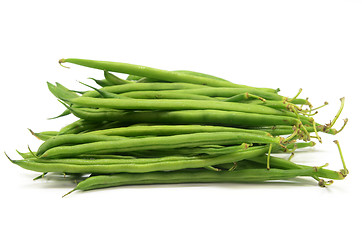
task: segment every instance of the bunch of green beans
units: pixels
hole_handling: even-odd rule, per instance
[[[104,71],[104,79],[99,80],[91,78],[97,86],[85,84],[89,89],[85,91],[71,90],[59,83],[48,83],[49,90],[65,107],[64,112],[52,119],[66,116],[72,114],[79,119],[56,131],[30,132],[43,142],[37,151],[18,152],[23,159],[10,161],[25,169],[42,173],[37,179],[44,177],[47,173],[62,174],[76,180],[78,184],[71,192],[78,190],[88,190],[116,186],[142,184],[182,183],[265,182],[276,180],[297,179],[301,176],[315,178],[320,186],[327,186],[334,180],[344,179],[348,173],[338,142],[343,168],[339,171],[328,170],[323,166],[314,167],[296,164],[287,159],[275,157],[273,153],[284,153],[291,157],[298,149],[316,146],[311,137],[323,142],[319,133],[331,134],[335,135],[343,129],[347,121],[339,131],[333,128],[343,109],[344,98],[341,99],[341,106],[333,120],[327,124],[320,124],[313,119],[317,109],[306,99],[298,98],[301,91],[294,97],[290,98],[279,94],[279,89],[259,88],[233,83],[224,79],[206,74],[186,70],[169,71],[131,64],[70,58],[59,60],[60,64],[71,63]],[[129,74],[124,80],[111,72]]]

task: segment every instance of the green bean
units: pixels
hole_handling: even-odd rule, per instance
[[[128,78],[127,76],[126,80],[137,81],[141,79],[142,78],[144,77],[133,75],[128,75]]]
[[[79,158],[92,160],[99,159],[126,159],[135,158],[134,156],[126,155],[121,155],[103,154],[83,154],[78,156]],[[47,159],[46,161],[48,161]]]
[[[268,170],[264,169],[250,169],[234,171],[213,171],[198,169],[193,171],[185,170],[181,171],[163,172],[139,173],[140,174],[132,173],[125,173],[106,175],[101,175],[90,177],[81,182],[70,192],[68,194],[76,190],[89,190],[110,187],[129,185],[166,184],[189,183],[231,183],[254,182],[264,182],[272,180],[285,180],[301,176],[312,176],[318,173],[310,169],[296,169],[288,170],[272,169]]]
[[[289,149],[299,149],[308,147],[312,147],[316,145],[316,143],[312,141],[308,141],[310,142],[298,142],[287,144],[286,148]],[[273,150],[272,152],[274,152]]]
[[[130,92],[122,94],[116,95],[119,96],[123,96],[132,98],[143,99],[184,99],[203,100],[217,100],[217,99],[210,97],[201,95],[184,93],[175,93],[164,91],[132,91],[134,92]]]
[[[27,159],[34,158],[34,153],[28,152],[24,153],[17,150],[16,150],[19,155],[24,159]]]
[[[87,78],[93,80],[95,83],[101,87],[112,86],[113,84],[109,82],[105,79],[101,80],[99,80],[92,78]]]
[[[256,134],[233,132],[217,132],[213,133],[199,133],[183,134],[172,136],[150,137],[130,139],[115,141],[111,141],[88,143],[71,146],[62,146],[51,148],[44,153],[39,157],[50,158],[54,158],[74,156],[89,153],[99,153],[103,154],[108,153],[116,153],[147,150],[166,149],[174,148],[175,146],[179,147],[193,147],[203,145],[216,144],[225,145],[229,145],[245,143],[256,143],[281,144],[281,139],[278,137],[269,137]]]
[[[225,127],[220,126],[200,125],[153,125],[149,126],[131,126],[127,127],[115,128],[93,131],[84,134],[97,134],[113,136],[123,136],[127,137],[144,136],[150,135],[159,136],[163,136],[183,134],[191,133],[204,132],[243,132],[259,134],[265,136],[269,136],[269,133],[263,131],[257,130],[251,130],[239,128]]]
[[[101,122],[105,120],[110,121],[114,121],[121,120],[125,113],[125,111],[109,109],[102,109],[82,108],[76,108],[65,105],[73,114],[75,116],[88,121],[91,122]]]
[[[99,129],[105,124],[103,118],[103,121],[93,122],[88,121],[83,119],[79,119],[79,120],[73,122],[65,126],[59,130],[58,135],[69,134],[75,134],[80,133],[85,131],[89,131]]]
[[[230,111],[242,112],[249,113],[256,113],[268,115],[286,115],[286,114],[278,110],[271,108],[258,105],[243,104],[241,103],[225,102],[202,100],[191,100],[185,99],[181,100],[177,99],[164,99],[160,100],[156,99],[144,99],[140,100],[134,99],[102,99],[87,97],[78,97],[70,100],[71,103],[81,106],[87,107],[106,108],[122,110],[195,110],[208,109]]]
[[[80,83],[82,84],[90,88],[91,88],[97,92],[102,96],[100,97],[107,98],[112,98],[125,99],[129,99],[129,97],[122,95],[120,95],[108,92],[101,89],[98,89],[96,88],[81,82]]]
[[[178,72],[182,73],[196,76],[209,78],[218,80],[223,81],[227,81],[227,80],[210,75],[197,72],[190,71],[184,70],[176,70],[172,72]],[[142,78],[138,79],[138,82],[166,82],[158,79],[154,79],[145,77],[140,77]]]
[[[175,82],[182,82],[191,83],[210,86],[221,87],[248,87],[246,86],[233,83],[226,81],[222,81],[211,78],[204,77],[187,74],[180,72],[175,72],[164,70],[157,69],[143,66],[117,62],[99,61],[92,60],[71,58],[59,60],[59,63],[63,63],[67,62],[87,67],[110,71],[113,72],[123,73],[136,75],[146,77]],[[276,92],[274,89],[268,89],[268,91]]]
[[[44,141],[54,136],[58,135],[58,131],[45,131],[36,133],[34,132],[30,129],[28,129],[32,135],[39,139],[39,140],[43,140]]]
[[[157,79],[145,77],[143,77],[136,82],[138,83],[171,83],[171,81],[168,81]]]
[[[118,77],[113,74],[109,73],[108,71],[104,71],[104,76],[106,80],[114,85],[119,85],[131,83],[135,83],[134,82],[127,80],[122,79]]]
[[[148,164],[153,163],[172,162],[183,161],[206,160],[210,161],[216,157],[220,157],[221,156],[226,159],[234,159],[234,161],[241,161],[240,157],[245,155],[245,153],[250,151],[254,153],[263,154],[266,150],[266,146],[256,146],[247,148],[241,146],[233,146],[231,147],[222,147],[218,148],[206,147],[203,150],[202,147],[189,148],[187,149],[196,150],[201,152],[204,150],[206,151],[211,150],[210,154],[181,155],[175,154],[166,154],[164,155],[160,154],[159,156],[149,155],[144,156],[141,153],[139,157],[124,155],[89,155],[89,157],[85,157],[88,155],[81,155],[76,158],[58,158],[52,159],[34,158],[34,154],[25,154],[24,161],[31,161],[39,163],[59,163],[64,164],[87,165],[101,165],[122,164],[126,164],[130,165],[135,164]],[[163,153],[161,151],[156,153]],[[227,151],[225,149],[231,149]],[[175,150],[178,151],[177,147]],[[186,150],[187,148],[181,149]],[[248,151],[245,152],[246,148]]]
[[[150,91],[169,90],[188,89],[197,88],[201,89],[210,88],[207,86],[199,85],[187,83],[138,83],[136,84],[130,84],[118,85],[110,86],[102,88],[102,90],[112,93],[122,94],[123,93],[134,91]],[[96,97],[99,96],[99,93],[95,91],[90,91],[86,93],[82,96],[92,97]]]
[[[72,111],[74,115],[90,122],[92,121],[97,122],[107,119],[109,121],[115,121],[124,124],[152,123],[153,124],[172,124],[176,125],[185,124],[195,124],[210,125],[234,127],[247,128],[253,128],[261,130],[265,129],[270,133],[274,134],[273,126],[280,125],[297,126],[301,125],[301,121],[293,117],[286,116],[268,115],[237,112],[213,110],[190,110],[168,111],[142,111],[130,112],[117,110],[81,109],[68,107]],[[289,128],[286,130],[279,130],[290,134],[294,132],[294,128]],[[319,131],[323,129],[318,126]],[[313,128],[308,128],[313,130]]]
[[[222,81],[229,81],[218,77],[217,77],[207,74],[192,71],[184,70],[176,70],[172,72],[178,72],[186,74],[198,76],[203,77],[210,78]],[[127,79],[130,80],[138,80],[138,82],[148,82],[146,81],[152,82],[159,81],[161,80],[146,78],[147,77],[142,77],[133,75],[129,75]],[[128,79],[129,78],[131,79]]]
[[[53,95],[60,99],[65,100],[66,100],[79,97],[79,95],[71,91],[60,84],[58,83],[56,83],[56,86],[48,82],[48,88]]]
[[[148,158],[144,159],[130,159],[118,160],[120,163],[114,163],[115,159],[112,160],[112,164],[109,164],[109,160],[104,160],[107,164],[97,164],[98,160],[92,163],[93,160],[86,162],[88,163],[81,164],[61,163],[62,159],[54,159],[59,162],[53,162],[50,160],[47,162],[37,162],[40,160],[12,160],[12,162],[23,168],[34,171],[41,172],[55,172],[78,173],[107,173],[130,172],[135,172],[139,173],[155,171],[170,171],[188,168],[198,168],[212,165],[238,161],[263,154],[267,151],[267,147],[264,146],[260,147],[253,147],[227,154],[214,156],[206,156],[204,157],[200,156],[188,157],[181,156],[158,158],[152,159]]]
[[[176,70],[173,72],[178,72],[186,74],[198,76],[203,77],[214,79],[222,81],[228,81],[228,80],[214,76],[211,75],[198,72],[191,71],[187,70]]]
[[[70,145],[88,143],[92,142],[103,141],[112,141],[125,139],[125,137],[117,136],[109,136],[97,134],[98,135],[90,134],[68,134],[64,135],[60,135],[52,137],[47,140],[39,147],[37,153],[35,153],[39,156],[43,154],[46,151],[57,146]]]
[[[163,92],[174,93],[184,93],[202,95],[212,97],[224,97],[229,98],[239,94],[243,94],[247,93],[257,95],[265,99],[270,100],[278,100],[283,101],[284,97],[279,95],[276,93],[267,92],[259,89],[249,88],[234,88],[218,87],[214,87],[200,88],[194,87],[196,88],[172,89],[154,89],[157,90],[162,90]],[[132,89],[131,91],[127,91],[127,94],[132,91],[134,91]],[[117,92],[121,94],[123,92]],[[164,83],[162,84],[166,84],[168,83]],[[147,83],[142,83],[145,84]],[[161,84],[163,83],[158,83]]]
[[[52,163],[63,163],[80,164],[85,163],[83,164],[90,163],[96,163],[98,160],[100,164],[101,163],[106,164],[108,159],[109,160],[113,160],[108,163],[112,165],[112,161],[116,163],[119,163],[119,161],[123,162],[129,159],[133,159],[137,158],[134,156],[128,155],[96,154],[83,154],[76,157],[78,158],[69,158],[49,159],[45,159],[37,157],[34,156],[36,156],[34,152],[30,152],[22,153],[18,151],[17,151],[20,156],[25,160],[33,161],[41,163],[49,163],[50,159]]]
[[[271,168],[276,167],[274,168],[285,169],[310,169],[318,172],[318,177],[321,177],[335,180],[339,180],[344,179],[343,173],[339,172],[330,170],[318,167],[314,167],[298,164],[296,164],[292,162],[279,157],[271,156],[270,159],[270,164]],[[250,159],[248,160],[259,163],[266,164],[267,157],[265,156],[258,156]]]
[[[61,117],[66,116],[72,113],[71,112],[69,109],[67,109],[65,110],[60,114],[54,117],[48,118],[49,120],[56,119]]]
[[[235,146],[225,146],[220,148],[210,147],[204,147],[182,148],[176,148],[171,150],[155,151],[146,151],[136,152],[135,155],[141,157],[159,157],[175,155],[190,156],[204,155],[213,156],[228,154],[234,152],[247,147],[245,147],[241,145],[237,145]]]
[[[242,127],[246,128],[251,127],[256,127],[282,125],[294,126],[300,124],[299,120],[295,118],[286,116],[268,115],[228,111],[212,110],[181,110],[177,111],[160,111],[128,112],[124,112],[121,116],[116,119],[108,119],[111,120],[117,120],[122,123],[127,124],[145,123],[162,124],[172,124],[176,125],[185,124],[196,124],[211,125],[235,127]]]
[[[82,126],[82,125],[87,122],[86,121],[81,119],[78,120],[73,122],[65,126],[58,131],[59,136],[61,134],[69,133],[67,132],[73,131],[78,128]]]

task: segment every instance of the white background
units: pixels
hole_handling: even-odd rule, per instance
[[[170,70],[183,69],[203,72],[229,79],[234,82],[254,86],[280,88],[283,95],[294,96],[300,87],[304,89],[301,97],[309,97],[316,107],[326,101],[330,103],[315,118],[324,124],[333,118],[339,107],[341,97],[346,97],[345,108],[335,128],[341,127],[343,118],[350,118],[347,127],[337,136],[322,135],[324,142],[308,152],[297,154],[294,161],[314,165],[322,165],[329,161],[330,168],[338,170],[342,167],[334,139],[340,141],[350,174],[345,180],[336,182],[326,189],[318,187],[315,182],[306,179],[298,184],[206,184],[123,187],[86,192],[76,192],[65,198],[60,197],[75,185],[66,181],[55,182],[50,179],[31,181],[37,174],[12,165],[4,156],[0,157],[0,195],[1,239],[90,239],[107,238],[138,239],[315,239],[360,239],[361,205],[361,177],[360,83],[362,76],[362,1],[279,1],[103,1],[34,1],[1,1],[0,6],[1,129],[0,152],[6,151],[14,160],[18,157],[15,150],[27,152],[27,144],[34,150],[42,143],[29,134],[27,128],[37,131],[57,130],[75,119],[70,117],[51,121],[46,119],[63,111],[63,107],[47,90],[46,82],[59,82],[70,88],[84,89],[77,81],[85,81],[89,77],[102,78],[102,72],[73,65],[68,69],[58,66],[57,59],[70,57],[127,62]]]

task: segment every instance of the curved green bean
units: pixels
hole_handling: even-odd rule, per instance
[[[102,141],[71,146],[62,146],[51,148],[44,153],[39,157],[48,158],[55,158],[76,156],[81,154],[98,153],[104,154],[107,153],[117,153],[148,150],[165,149],[173,149],[176,145],[178,148],[185,147],[195,147],[197,146],[214,144],[219,145],[232,145],[244,143],[264,143],[280,145],[281,143],[281,138],[277,137],[263,136],[257,134],[233,132],[216,132],[214,133],[198,133],[184,134],[172,136],[150,137],[127,139],[115,141]]]
[[[87,67],[110,71],[113,72],[123,73],[135,75],[168,81],[177,82],[183,82],[203,85],[219,87],[247,87],[249,86],[241,85],[237,84],[226,81],[222,81],[211,78],[187,74],[180,72],[176,72],[164,70],[143,66],[125,63],[92,60],[72,58],[58,60],[61,64],[67,62]],[[272,92],[276,92],[273,88],[268,90]]]
[[[273,180],[285,180],[301,176],[312,176],[318,173],[310,169],[296,169],[288,170],[272,169],[268,170],[264,169],[250,169],[234,171],[213,171],[198,169],[191,171],[185,170],[181,171],[161,172],[142,173],[137,174],[133,173],[125,173],[106,175],[102,175],[90,177],[79,183],[71,192],[78,190],[89,190],[110,187],[129,185],[134,185],[161,184],[193,183],[229,183],[252,182],[263,182]]]
[[[322,168],[308,166],[294,163],[285,159],[273,156],[272,155],[269,159],[271,168],[286,169],[310,169],[318,172],[318,177],[321,177],[336,180],[341,180],[345,178],[341,172],[331,170]],[[257,163],[266,164],[267,160],[267,156],[258,156],[247,160],[252,161]]]
[[[227,154],[215,156],[210,156],[200,157],[202,156],[186,157],[181,156],[158,158],[152,159],[148,158],[144,159],[126,159],[118,163],[114,163],[115,159],[112,159],[113,164],[109,164],[109,160],[105,160],[108,164],[95,164],[90,161],[86,164],[79,164],[61,163],[62,159],[55,159],[59,162],[53,162],[50,160],[47,162],[41,162],[30,160],[12,160],[13,163],[25,169],[40,172],[54,172],[77,173],[107,173],[130,172],[135,172],[139,173],[155,171],[170,171],[188,168],[198,168],[218,164],[226,163],[243,160],[243,159],[265,154],[268,148],[264,146],[262,147],[253,147]],[[96,159],[95,163],[97,163]]]

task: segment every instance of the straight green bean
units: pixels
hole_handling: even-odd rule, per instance
[[[180,148],[183,147],[195,147],[197,146],[214,144],[219,145],[232,145],[246,143],[263,143],[280,145],[282,140],[282,139],[278,137],[262,136],[257,134],[233,132],[216,132],[214,133],[199,133],[183,134],[172,136],[150,137],[126,139],[115,141],[102,141],[71,146],[62,146],[51,148],[44,153],[39,157],[48,158],[55,158],[76,156],[81,154],[98,153],[104,154],[107,153],[116,153],[136,151],[163,149],[172,149],[176,146]]]

